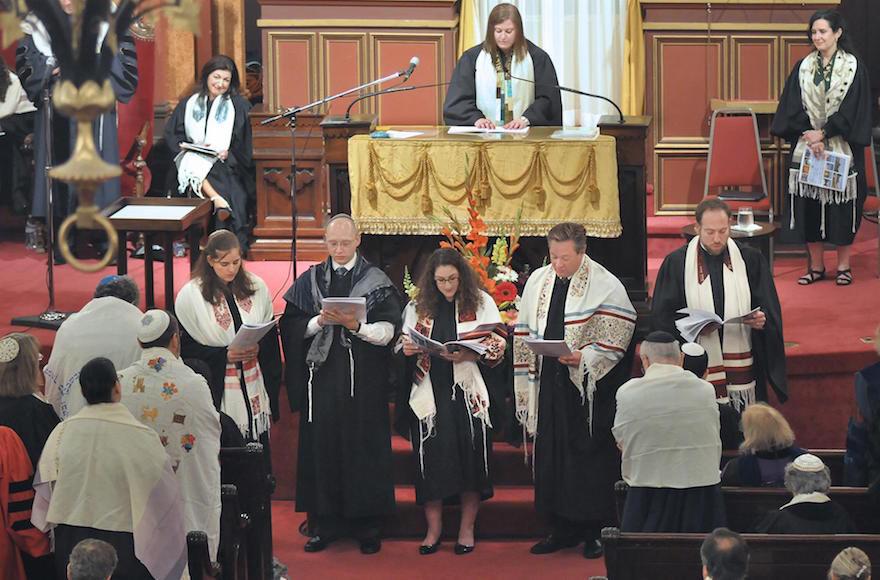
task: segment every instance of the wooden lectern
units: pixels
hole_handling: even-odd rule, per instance
[[[363,114],[365,115],[353,115],[348,118],[344,116],[329,116],[320,123],[324,140],[324,162],[327,173],[329,192],[330,216],[339,213],[351,213],[351,196],[348,169],[348,139],[356,135],[371,133],[375,127],[377,119],[375,115]]]

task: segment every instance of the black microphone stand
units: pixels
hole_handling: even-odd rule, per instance
[[[451,83],[447,82],[439,82],[437,83],[432,83],[419,85],[397,86],[382,90],[364,94],[359,96],[350,103],[346,110],[345,119],[348,120],[351,118],[351,110],[355,104],[367,98],[400,92],[424,88],[428,88],[447,85]]]
[[[558,85],[540,83],[527,79],[515,76],[505,71],[505,74],[509,77],[518,80],[531,83],[538,86],[553,88],[557,89],[561,91],[602,100],[607,102],[613,106],[618,114],[619,117],[618,124],[625,124],[625,119],[621,109],[614,101],[602,95],[594,94]]]

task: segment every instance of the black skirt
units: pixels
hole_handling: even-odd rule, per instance
[[[682,489],[633,487],[628,490],[621,523],[621,531],[626,532],[699,533],[709,532],[718,527],[726,526],[726,517],[720,484],[708,486]]]

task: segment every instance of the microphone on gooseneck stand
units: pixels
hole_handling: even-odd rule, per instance
[[[399,75],[404,77],[404,82],[408,80],[414,71],[417,66],[420,62],[420,59],[415,56],[410,59],[409,67]]]
[[[512,75],[508,72],[506,72],[507,78],[512,78],[516,80],[532,83],[536,86],[553,88],[561,91],[602,100],[607,102],[614,107],[619,116],[619,124],[625,124],[624,116],[621,109],[614,101],[607,97],[578,90],[558,85],[538,83],[533,80],[523,78]],[[504,61],[502,59],[502,67]]]
[[[345,118],[347,120],[351,119],[351,110],[356,103],[367,98],[400,92],[409,91],[417,89],[450,85],[449,81],[442,82],[418,85],[398,86],[361,95],[354,99],[348,106],[346,111]]]

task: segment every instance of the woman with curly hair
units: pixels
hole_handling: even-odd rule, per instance
[[[451,249],[438,249],[430,257],[420,281],[417,299],[410,302],[404,310],[404,333],[399,344],[407,359],[405,384],[410,385],[408,403],[398,404],[399,412],[406,414],[406,428],[400,430],[410,437],[421,468],[416,480],[416,502],[424,506],[428,529],[419,551],[423,555],[435,553],[440,545],[443,504],[461,503],[462,513],[455,554],[466,554],[474,550],[474,525],[480,502],[494,495],[488,471],[488,457],[491,450],[488,388],[480,366],[493,367],[503,359],[506,342],[506,332],[493,299],[480,288],[476,274],[459,253]],[[413,330],[440,343],[456,340],[478,341],[480,353],[465,346],[432,353],[418,346],[408,334]]]

